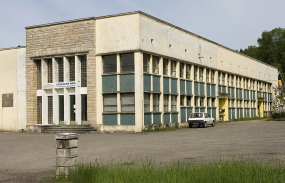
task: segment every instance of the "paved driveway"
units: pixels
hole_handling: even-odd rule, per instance
[[[188,161],[203,161],[214,160],[220,158],[227,158],[232,156],[258,159],[263,160],[269,160],[273,157],[285,159],[285,122],[253,121],[247,121],[245,122],[217,123],[215,127],[199,128],[189,128],[173,131],[138,133],[126,133],[104,134],[94,133],[81,135],[79,141],[79,161],[85,163],[94,162],[94,160],[107,162],[112,160],[117,161],[121,160],[125,161],[129,161],[145,159],[153,159],[157,162]],[[55,134],[25,133],[14,133],[0,132],[0,182],[38,182],[55,174]]]

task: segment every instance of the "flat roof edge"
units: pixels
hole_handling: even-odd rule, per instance
[[[19,46],[17,47],[4,48],[0,48],[0,52],[1,51],[9,50],[16,49],[26,48],[26,46]]]

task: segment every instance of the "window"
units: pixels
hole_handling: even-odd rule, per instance
[[[238,87],[238,81],[239,77],[237,75],[236,77],[236,87]]]
[[[163,59],[163,75],[168,76],[168,59]]]
[[[218,84],[221,85],[221,72],[218,72]]]
[[[176,77],[176,61],[171,61],[171,75],[172,77]]]
[[[164,110],[165,112],[169,111],[169,106],[168,108],[169,102],[168,104],[169,100],[169,95],[164,95]]]
[[[210,83],[209,82],[209,78],[210,70],[208,69],[206,69],[206,82]]]
[[[177,111],[177,96],[173,95],[171,97],[171,111]]]
[[[195,107],[198,106],[198,97],[195,97],[194,103],[195,101],[194,105]]]
[[[125,53],[127,54],[122,54],[120,55],[121,63],[121,72],[134,72],[134,53]]]
[[[184,63],[181,63],[180,61],[180,78],[184,78]]]
[[[187,64],[186,65],[186,79],[190,79],[191,77],[191,65]]]
[[[201,97],[200,100],[200,106],[204,106],[204,97]]]
[[[106,55],[102,57],[103,61],[103,72],[104,74],[109,73],[116,73],[117,71],[117,55]]]
[[[234,77],[235,76],[231,75],[231,85],[233,88],[234,84]]]
[[[153,74],[159,74],[159,57],[153,56],[152,59],[153,70]]]
[[[187,96],[187,104],[185,105],[190,106],[191,106],[191,96]]]
[[[69,81],[75,81],[75,57],[70,57],[68,58],[69,64],[69,78],[70,76]]]
[[[52,96],[48,96],[48,124],[53,124],[53,97]]]
[[[149,73],[149,69],[150,59],[150,55],[149,54],[145,54],[144,52],[143,57],[143,72]]]
[[[225,85],[225,73],[222,73],[222,85]]]
[[[271,84],[268,84],[268,91],[270,94],[271,90]]]
[[[148,93],[144,93],[144,110],[145,112],[149,112],[150,110],[150,94]]]
[[[58,82],[64,82],[64,67],[63,58],[59,58],[57,59],[58,67]]]
[[[131,112],[135,111],[135,94],[133,93],[121,93],[121,111],[123,112],[127,112],[131,111]]]
[[[231,86],[229,85],[230,81],[230,77],[231,78],[230,74],[228,74],[227,85],[227,86]]]
[[[185,100],[185,96],[180,96],[180,106],[184,106],[185,105],[184,98]]]
[[[37,96],[37,124],[42,124],[42,97],[41,96]]]
[[[83,121],[87,121],[87,94],[82,94],[81,97],[81,120]]]
[[[197,81],[197,78],[198,70],[197,66],[194,66],[194,80]]]
[[[39,61],[34,61],[36,62],[37,72],[37,89],[41,89],[42,87],[42,74],[41,70],[42,72],[41,65],[41,60],[37,60]]]
[[[86,59],[86,55],[84,56],[80,56],[81,66],[81,87],[87,87],[87,70]]]
[[[202,83],[203,79],[203,71],[204,69],[200,67],[199,70],[199,81],[201,81]]]
[[[214,83],[214,77],[215,71],[211,70],[211,83]]]
[[[106,112],[116,112],[117,110],[117,94],[104,94],[103,97],[103,111]]]
[[[212,98],[212,107],[215,107],[215,98]]]
[[[64,95],[59,95],[58,98],[59,102],[58,100],[59,106],[58,104],[59,108],[59,124],[63,124],[62,123],[64,124]]]
[[[160,98],[159,94],[153,94],[153,111],[159,111],[159,102]]]
[[[212,102],[211,99],[212,98],[207,98],[207,107],[211,107]]]
[[[47,72],[48,78],[48,83],[52,83],[53,81],[53,74],[52,63],[52,59],[47,59],[46,61],[48,73]]]

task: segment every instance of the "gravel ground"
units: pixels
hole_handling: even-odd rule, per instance
[[[285,159],[285,122],[255,121],[246,121],[242,122],[218,123],[215,127],[199,128],[186,128],[174,131],[151,132],[139,133],[116,133],[112,134],[108,133],[94,133],[81,135],[79,139],[79,163],[87,163],[97,161],[103,162],[118,161],[129,161],[127,162],[139,161],[143,159],[154,160],[158,162],[166,163],[178,161],[207,161],[216,160],[220,158],[240,157],[256,159],[263,161],[269,161],[273,158]],[[37,133],[28,133],[0,132],[0,182],[41,182],[49,180],[55,173],[55,151],[55,134]]]

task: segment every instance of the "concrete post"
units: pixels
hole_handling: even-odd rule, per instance
[[[61,173],[67,175],[68,175],[70,169],[74,169],[77,168],[78,164],[77,165],[78,153],[78,141],[79,135],[76,133],[60,133],[55,135],[56,141],[56,175],[58,175]]]

